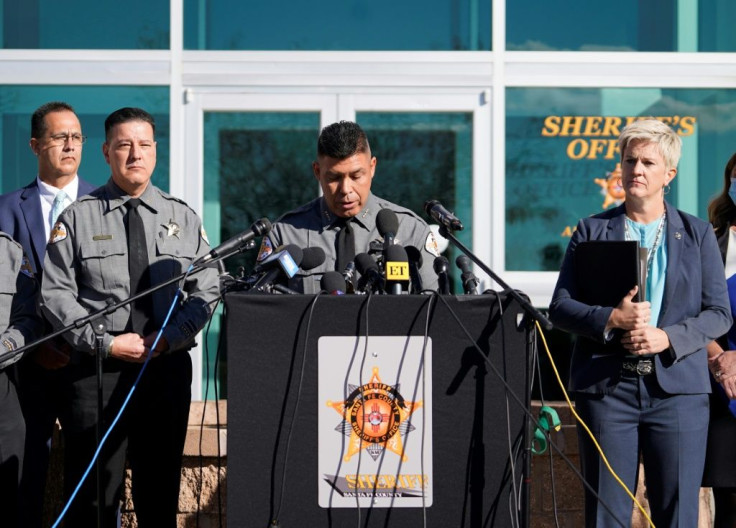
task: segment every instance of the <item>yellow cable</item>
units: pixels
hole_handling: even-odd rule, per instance
[[[656,528],[648,514],[629,489],[612,468],[603,452],[601,447],[587,425],[577,413],[567,393],[565,388],[550,352],[547,342],[541,327],[537,321],[535,321],[536,326],[540,334],[547,354],[559,385],[560,386],[570,409],[575,418],[582,426],[592,440],[609,472],[625,491],[635,504],[644,516],[651,527]]]

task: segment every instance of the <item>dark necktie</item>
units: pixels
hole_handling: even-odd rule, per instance
[[[138,208],[141,202],[139,198],[131,198],[125,204],[128,209],[126,225],[128,244],[128,252],[130,287],[131,296],[150,288],[148,253],[145,231],[145,227]],[[152,311],[152,303],[150,295],[131,303],[130,329],[134,332],[144,336],[153,331],[150,327]]]
[[[343,273],[348,263],[355,260],[355,238],[351,220],[352,219],[348,218],[339,220],[337,225],[341,226],[340,232],[338,233],[336,243],[336,271]]]

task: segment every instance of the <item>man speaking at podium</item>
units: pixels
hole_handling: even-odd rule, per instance
[[[433,269],[433,259],[439,255],[436,240],[427,224],[413,212],[371,194],[371,186],[375,172],[377,160],[372,156],[367,136],[360,126],[353,122],[341,121],[323,128],[317,143],[317,158],[311,167],[324,195],[286,214],[277,220],[268,236],[264,237],[258,258],[259,262],[271,254],[276,247],[286,244],[294,244],[300,247],[320,247],[325,251],[326,259],[322,265],[306,273],[300,273],[292,278],[289,287],[304,293],[317,293],[320,289],[319,282],[322,275],[329,270],[346,274],[357,255],[363,253],[374,254],[383,252],[385,237],[393,237],[393,244],[416,247],[422,257],[420,272],[423,289],[437,290],[437,277]],[[392,210],[398,219],[398,227],[395,233],[381,233],[381,226],[377,224],[377,215],[383,208]]]
[[[210,249],[199,218],[186,204],[160,190],[149,182],[156,164],[155,122],[152,116],[140,108],[122,108],[109,115],[105,122],[104,156],[112,172],[108,183],[69,206],[55,223],[47,249],[42,286],[43,312],[57,330],[183,273],[195,259],[206,254]],[[132,472],[132,492],[138,527],[176,528],[181,464],[191,396],[192,365],[188,350],[194,345],[194,337],[211,315],[210,303],[220,295],[217,269],[209,268],[190,276],[182,287],[186,295],[178,302],[121,419],[110,435],[101,454],[104,477],[104,527],[115,526],[123,482],[126,448]],[[104,428],[106,432],[132,386],[157,337],[178,287],[176,282],[104,316],[106,332],[102,338],[103,350]],[[90,323],[63,335],[73,346],[64,408],[60,417],[65,441],[65,489],[67,498],[80,480],[96,449],[97,389],[94,354],[96,338]],[[96,527],[96,485],[93,471],[65,517],[66,526]]]

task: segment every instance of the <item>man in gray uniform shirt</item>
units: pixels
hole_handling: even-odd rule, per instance
[[[66,208],[54,227],[47,249],[42,286],[42,309],[56,329],[184,272],[194,260],[210,251],[199,217],[183,202],[159,190],[149,182],[156,163],[155,123],[151,115],[138,108],[123,108],[112,113],[105,121],[106,140],[102,151],[113,173],[107,184]],[[184,287],[186,295],[176,306],[131,401],[102,452],[105,478],[104,526],[114,526],[123,484],[126,444],[132,473],[132,492],[138,527],[176,528],[181,463],[191,396],[192,364],[188,352],[196,335],[211,315],[211,303],[220,295],[217,269],[207,269],[188,278]],[[108,329],[102,341],[105,350],[104,373],[105,429],[110,425],[152,346],[177,291],[176,283],[102,318]],[[90,324],[64,334],[74,349],[65,416],[60,417],[65,438],[65,485],[67,498],[76,485],[94,453],[96,416],[95,337]],[[68,526],[95,526],[95,481],[93,471],[65,520]]]
[[[320,289],[319,279],[327,271],[345,272],[338,260],[339,233],[345,229],[347,219],[353,232],[355,253],[380,254],[384,245],[376,224],[376,216],[381,209],[388,208],[396,213],[400,223],[393,243],[417,248],[422,256],[421,276],[423,289],[437,290],[438,280],[433,268],[434,258],[439,255],[436,239],[426,223],[414,212],[371,194],[371,188],[377,160],[372,156],[368,139],[360,126],[352,122],[343,121],[324,127],[317,143],[317,158],[312,167],[314,175],[322,188],[322,196],[284,215],[276,221],[271,231],[263,240],[258,258],[259,262],[271,254],[276,246],[294,244],[300,247],[320,247],[325,251],[326,259],[322,265],[307,272],[300,272],[288,285],[305,293],[317,293]]]
[[[38,286],[31,270],[31,266],[20,245],[4,233],[0,233],[0,324],[0,353],[10,352],[40,337],[43,326],[41,320],[36,311],[36,298]],[[25,526],[19,519],[17,510],[19,485],[24,455],[25,425],[13,378],[8,367],[0,369],[0,495],[4,504],[2,522],[3,527],[13,528]]]

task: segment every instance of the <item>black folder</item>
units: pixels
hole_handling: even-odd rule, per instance
[[[591,305],[615,307],[634,286],[639,285],[639,290],[633,300],[635,302],[645,299],[646,269],[646,249],[640,250],[638,241],[585,241],[578,244],[575,249],[574,259],[576,283],[576,300]]]

